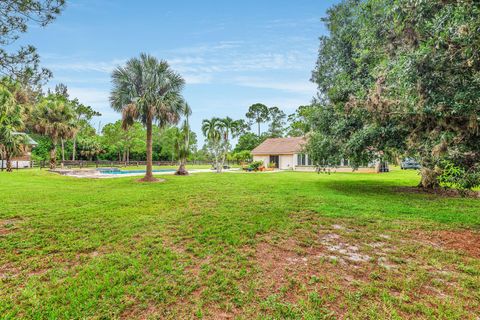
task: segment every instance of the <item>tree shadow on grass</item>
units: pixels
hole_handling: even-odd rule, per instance
[[[417,186],[401,184],[397,184],[393,181],[386,181],[378,180],[374,181],[370,180],[338,180],[336,181],[324,181],[323,186],[340,194],[351,196],[356,196],[389,197],[393,196],[398,197],[407,197],[416,199],[433,200],[438,200],[448,198],[463,198],[478,199],[480,195],[477,191],[466,191],[462,192],[455,189],[440,188],[436,189],[425,189]]]
[[[418,220],[441,222],[462,227],[468,226],[476,228],[480,227],[480,217],[478,213],[480,209],[480,201],[477,199],[457,197],[446,197],[438,194],[405,192],[405,188],[409,188],[408,181],[402,181],[388,180],[384,181],[363,179],[359,180],[346,180],[324,181],[317,186],[324,192],[322,196],[330,198],[330,204],[327,209],[334,216],[366,217],[402,219],[406,218]]]
[[[389,181],[375,180],[375,181],[363,179],[364,180],[350,180],[322,181],[322,187],[333,191],[338,194],[346,195],[356,197],[358,196],[361,197],[369,196],[374,197],[386,197],[401,194],[397,189],[404,186],[397,184],[393,181]]]

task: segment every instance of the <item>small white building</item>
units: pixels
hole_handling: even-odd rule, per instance
[[[275,164],[275,168],[285,170],[290,169],[295,170],[296,167],[300,165],[312,165],[311,161],[309,161],[308,156],[302,153],[303,146],[306,142],[304,137],[291,137],[287,138],[269,138],[262,143],[251,152],[254,161],[263,161],[264,165],[267,166],[271,163]]]
[[[287,138],[271,138],[267,139],[252,151],[253,161],[262,161],[266,167],[274,163],[274,167],[283,170],[310,171],[315,171],[317,168],[312,161],[308,154],[303,153],[304,147],[306,141],[306,137],[289,137]],[[357,168],[355,172],[363,172],[367,173],[382,172],[379,161],[375,161],[363,167]],[[330,169],[336,172],[350,172],[354,171],[352,167],[349,166],[349,160],[343,160]]]

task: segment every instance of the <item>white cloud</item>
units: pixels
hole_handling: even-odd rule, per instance
[[[304,81],[280,81],[265,79],[254,77],[237,77],[232,81],[239,85],[249,87],[270,89],[286,91],[304,94],[309,94],[314,95],[316,91],[316,85],[306,80]]]
[[[91,88],[68,87],[68,91],[71,98],[78,98],[80,102],[89,105],[93,107],[98,106],[109,106],[109,91]]]
[[[121,65],[125,63],[126,59],[116,59],[111,61],[81,61],[59,62],[54,62],[52,63],[46,62],[46,67],[55,71],[65,71],[86,72],[90,71],[106,73],[111,73],[117,65]]]
[[[212,76],[207,74],[202,74],[204,75],[198,74],[190,74],[186,73],[188,74],[183,74],[183,78],[184,78],[187,85],[192,84],[206,84],[211,82],[212,78]]]

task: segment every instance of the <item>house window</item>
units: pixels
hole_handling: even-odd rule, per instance
[[[309,156],[305,154],[298,154],[297,157],[297,165],[302,166],[308,165],[312,165],[312,162]]]

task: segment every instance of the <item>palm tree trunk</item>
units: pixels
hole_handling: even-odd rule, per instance
[[[11,160],[11,156],[9,152],[6,152],[6,170],[7,172],[11,172],[13,171],[12,168]]]
[[[50,151],[50,169],[52,169],[52,170],[56,168],[56,155],[57,139],[53,139],[53,146],[51,150]]]
[[[152,162],[152,128],[153,124],[152,117],[153,116],[149,115],[147,117],[146,129],[147,129],[146,135],[147,133],[146,142],[146,172],[145,177],[141,179],[141,181],[148,182],[153,182],[158,180],[153,177]]]
[[[220,159],[221,155],[220,153],[222,149],[221,146],[219,146],[216,151],[215,157],[216,169],[217,173],[221,173],[222,171],[222,167],[220,163]]]
[[[62,158],[62,162],[66,161],[65,160],[65,149],[64,144],[64,140],[62,137],[61,142],[61,146]]]
[[[175,173],[175,175],[189,175],[188,171],[186,169],[186,160],[182,159],[180,163],[180,165],[178,169]]]
[[[73,144],[72,157],[72,161],[75,161],[76,153],[76,134],[73,139]]]
[[[220,172],[224,171],[223,170],[224,165],[226,157],[226,152],[225,149],[222,153],[220,160]]]

